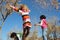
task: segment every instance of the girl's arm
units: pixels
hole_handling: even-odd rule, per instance
[[[21,15],[22,13],[22,11],[18,9],[20,8],[15,7],[11,5],[9,6],[15,10],[15,11],[20,12]]]
[[[43,24],[41,23],[39,24],[35,24],[35,26],[41,26]]]
[[[39,23],[34,25],[35,26],[42,26],[43,22],[42,19],[40,23],[39,21]]]
[[[45,19],[44,22],[48,27],[48,24]]]
[[[33,26],[40,26],[40,24],[36,24]]]
[[[18,12],[19,10],[20,9],[11,5],[9,6],[14,9],[14,10]]]

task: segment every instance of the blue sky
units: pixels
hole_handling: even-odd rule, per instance
[[[36,0],[21,0],[23,1],[19,3],[22,4],[26,4],[29,8],[31,10],[30,15],[32,26],[31,30],[30,31],[36,30],[33,28],[36,28],[32,25],[39,22],[40,20],[39,19],[40,15],[44,14],[45,16],[46,14],[47,20],[50,20],[48,19],[54,16],[58,17],[56,18],[60,20],[60,11],[56,11],[55,8],[53,8],[50,6],[46,8],[42,8],[41,4],[40,6],[36,5],[38,4],[34,2],[31,2]],[[2,40],[7,40],[7,35],[9,31],[15,27],[16,27],[16,30],[18,30],[22,31],[23,29],[22,25],[23,23],[22,18],[20,14],[14,11],[13,13],[12,11],[12,14],[8,16],[4,23],[3,27],[2,28]],[[39,37],[40,35],[41,37],[41,28],[39,27],[37,27]],[[13,31],[15,31],[14,29]]]

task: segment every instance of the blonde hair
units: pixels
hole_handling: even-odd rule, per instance
[[[21,4],[19,9],[22,10],[24,7],[26,10],[27,11],[30,9],[26,6],[28,5],[22,4]]]

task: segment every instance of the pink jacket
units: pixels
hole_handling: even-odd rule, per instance
[[[46,19],[42,19],[41,22],[40,26],[43,28],[47,28],[47,23]]]

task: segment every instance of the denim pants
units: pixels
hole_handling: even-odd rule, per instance
[[[45,29],[42,29],[42,34],[43,40],[47,40],[47,28],[43,28]]]

